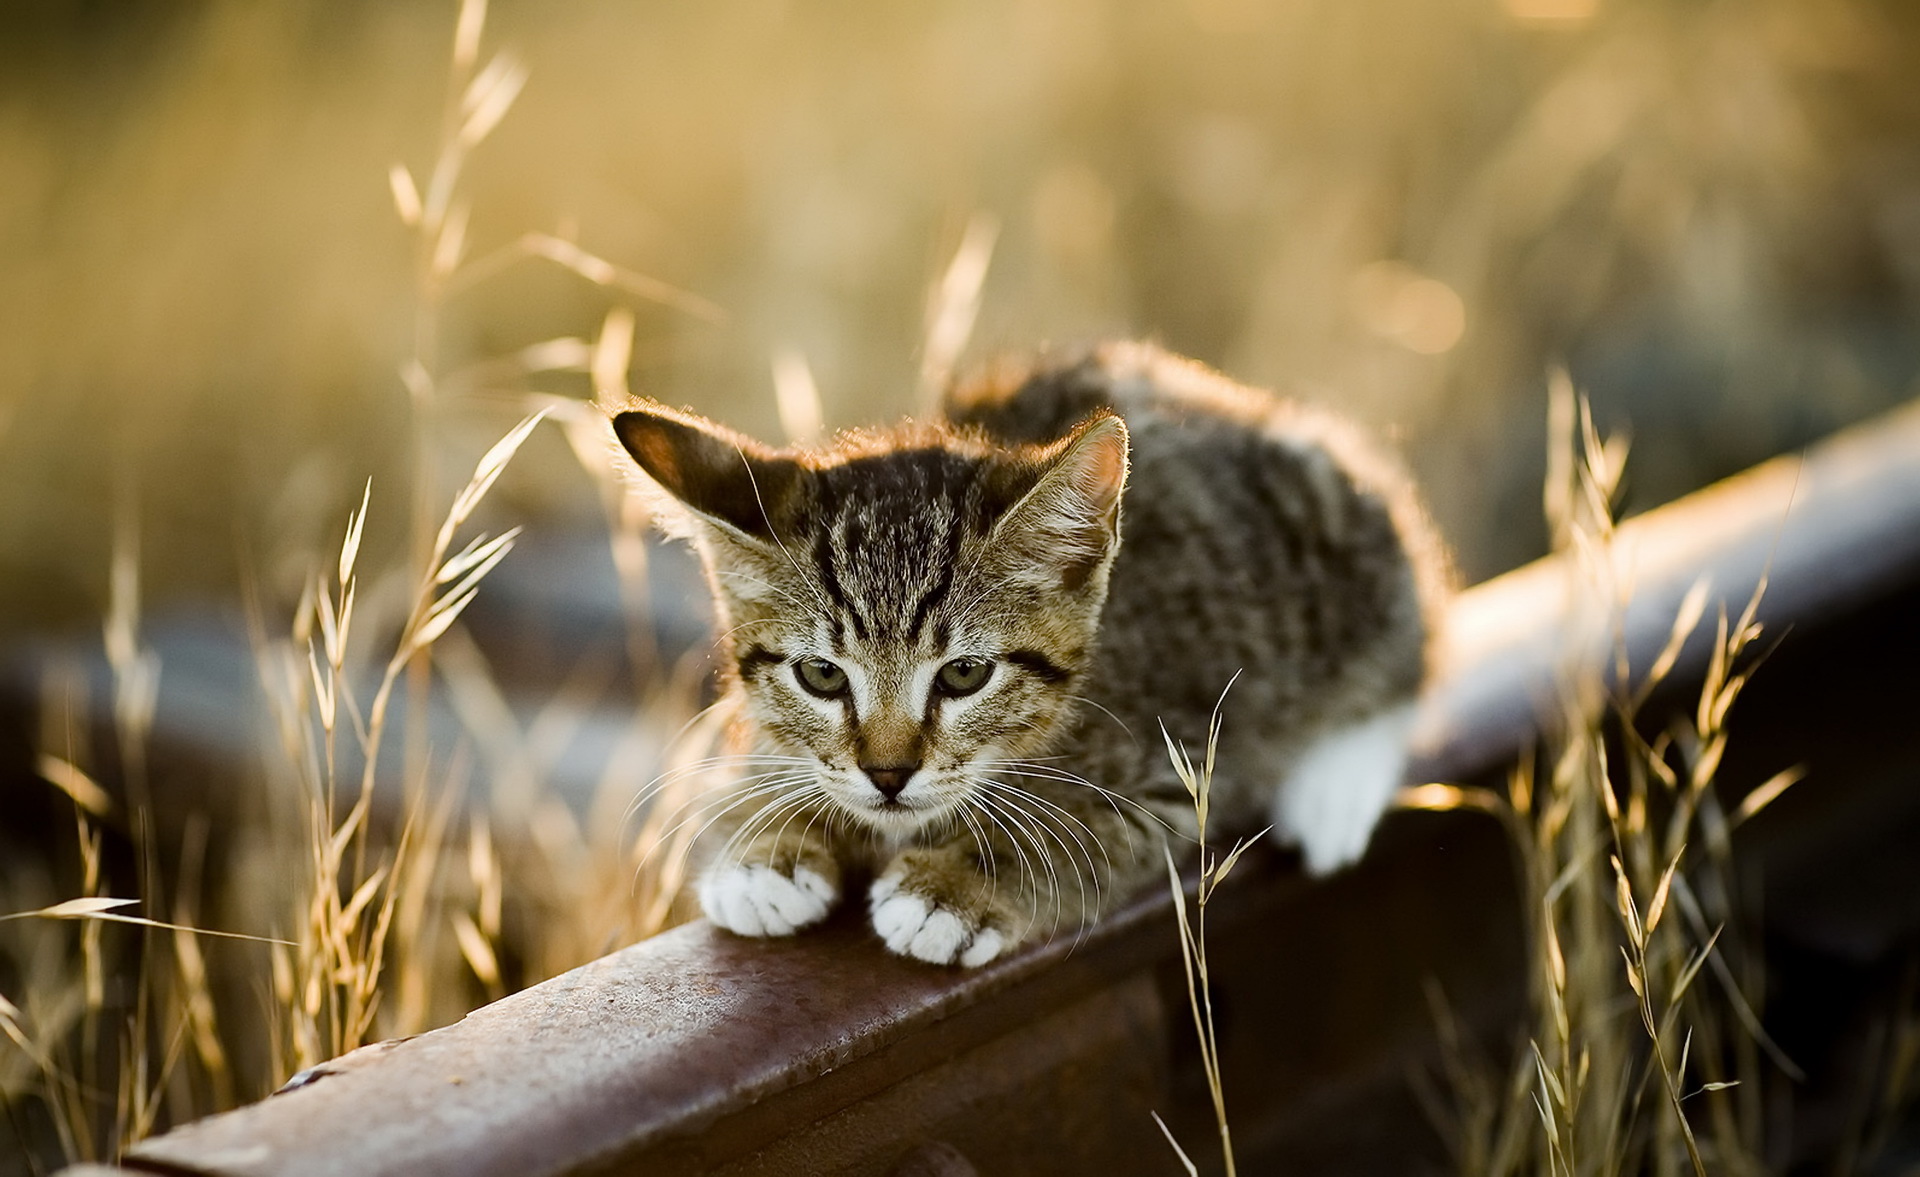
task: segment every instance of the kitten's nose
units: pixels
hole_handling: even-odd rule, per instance
[[[889,801],[896,799],[906,786],[910,778],[921,766],[916,763],[887,766],[860,765],[861,769],[868,777],[876,789]]]

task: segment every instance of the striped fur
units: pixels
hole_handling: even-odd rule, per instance
[[[700,551],[719,610],[729,692],[740,706],[743,774],[737,787],[713,798],[701,898],[715,921],[744,934],[785,934],[825,916],[854,873],[874,876],[868,895],[873,925],[893,950],[935,961],[978,964],[1033,936],[1082,927],[1155,874],[1166,831],[1190,838],[1194,816],[1160,746],[1158,727],[1196,741],[1229,679],[1214,806],[1228,823],[1264,825],[1268,814],[1335,814],[1338,836],[1282,826],[1317,868],[1349,861],[1378,814],[1381,781],[1349,790],[1322,771],[1297,777],[1333,795],[1276,802],[1293,764],[1362,764],[1377,776],[1396,772],[1393,748],[1374,756],[1313,754],[1332,733],[1400,730],[1366,721],[1406,705],[1419,691],[1440,579],[1436,546],[1405,480],[1345,426],[1141,345],[1112,345],[1065,363],[999,372],[953,393],[944,423],[849,436],[820,451],[774,451],[693,416],[646,403],[616,417],[615,430],[677,531]]]

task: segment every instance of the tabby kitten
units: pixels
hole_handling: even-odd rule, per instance
[[[1081,926],[1161,873],[1163,839],[1191,840],[1196,819],[1159,734],[1200,741],[1227,684],[1212,799],[1220,829],[1272,827],[1319,874],[1358,859],[1400,780],[1439,590],[1437,546],[1403,476],[1338,420],[1245,387],[1146,345],[1115,343],[1069,363],[998,373],[953,392],[942,423],[845,436],[823,450],[772,450],[692,415],[646,403],[614,417],[616,435],[663,499],[664,520],[699,550],[717,604],[728,691],[740,708],[747,773],[713,805],[699,895],[709,919],[744,936],[785,935],[825,918],[855,876],[867,877],[870,923],[893,952],[974,967],[1062,926]]]

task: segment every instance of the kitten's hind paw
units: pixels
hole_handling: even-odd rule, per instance
[[[789,874],[769,866],[729,863],[711,868],[701,880],[698,893],[705,915],[715,924],[739,935],[760,937],[790,935],[825,918],[840,895],[836,882],[805,866],[798,866]]]
[[[871,924],[892,952],[936,964],[959,964],[966,967],[979,967],[1001,955],[1012,946],[1012,939],[994,927],[980,926],[977,920],[915,890],[902,887],[900,878],[890,875],[875,881],[869,892]]]

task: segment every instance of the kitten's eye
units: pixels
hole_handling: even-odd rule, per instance
[[[990,678],[993,667],[992,661],[970,658],[957,658],[943,665],[936,676],[936,689],[942,694],[952,697],[964,696],[978,691]]]
[[[809,659],[795,663],[796,678],[807,690],[821,697],[832,698],[844,695],[848,689],[848,679],[845,670],[833,663],[822,659]]]

